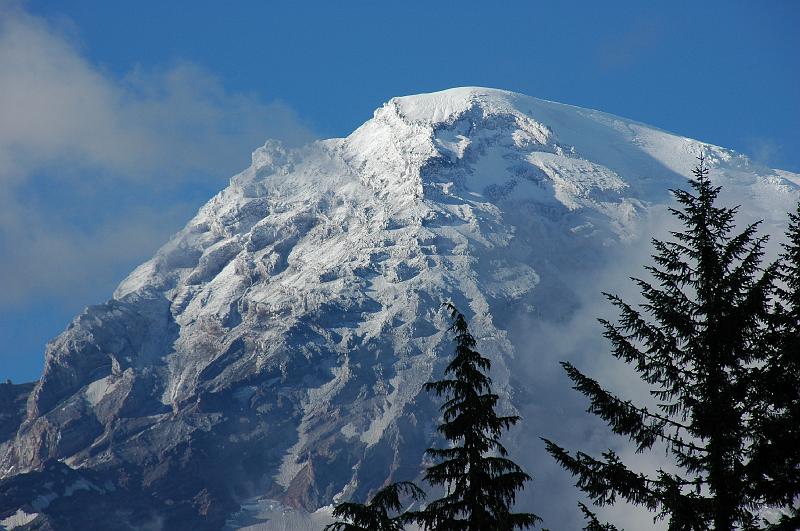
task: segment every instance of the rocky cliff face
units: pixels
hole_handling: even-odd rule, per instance
[[[20,384],[14,384],[9,381],[4,383],[0,383],[0,444],[7,441],[15,436],[18,428],[26,415],[26,401],[34,386],[34,383]]]
[[[27,400],[27,410],[0,443],[0,491],[18,493],[1,499],[0,518],[7,526],[80,528],[77,507],[97,507],[117,528],[218,529],[243,498],[261,494],[311,511],[341,496],[362,498],[387,480],[416,477],[438,418],[437,407],[421,390],[423,383],[438,375],[451,352],[442,302],[450,299],[467,314],[482,351],[494,361],[494,379],[509,411],[527,399],[525,384],[512,376],[517,363],[536,354],[510,340],[505,325],[513,319],[554,320],[566,318],[578,303],[575,281],[639,235],[642,217],[650,205],[668,202],[667,188],[681,185],[701,150],[711,159],[714,179],[749,196],[757,211],[786,211],[797,198],[798,176],[755,166],[737,154],[605,114],[496,90],[467,88],[391,100],[348,138],[325,140],[292,151],[272,141],[253,153],[252,165],[205,205],[178,235],[122,282],[109,302],[89,308],[47,347],[45,371]],[[92,495],[71,503],[63,501],[76,493]]]

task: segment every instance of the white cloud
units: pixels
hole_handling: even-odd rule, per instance
[[[249,164],[249,152],[270,137],[295,145],[312,139],[312,135],[287,106],[279,102],[264,103],[255,95],[230,92],[211,74],[188,62],[152,71],[137,67],[122,79],[92,65],[66,30],[11,4],[0,8],[0,234],[0,306],[15,304],[33,295],[72,296],[94,278],[110,282],[121,273],[108,273],[144,258],[188,218],[199,199],[183,200],[181,191],[199,188],[211,191],[223,188],[229,175]],[[54,271],[53,259],[61,266]],[[62,194],[54,198],[54,187]]]
[[[613,357],[597,317],[615,321],[617,316],[615,309],[602,295],[603,291],[616,294],[632,304],[642,299],[630,276],[647,277],[642,265],[651,263],[652,246],[649,237],[666,238],[668,230],[680,228],[662,206],[653,206],[643,216],[637,239],[614,246],[593,270],[570,276],[570,290],[578,299],[578,306],[565,321],[522,318],[512,325],[511,336],[515,345],[531,345],[525,352],[518,349],[514,373],[530,390],[532,397],[521,409],[523,420],[510,448],[525,470],[535,476],[531,485],[533,502],[531,509],[545,519],[544,526],[567,529],[580,529],[585,525],[576,501],[584,501],[603,521],[609,521],[622,529],[663,529],[663,525],[653,523],[651,513],[621,502],[610,508],[596,508],[574,485],[576,481],[547,454],[539,437],[547,438],[572,452],[578,450],[597,456],[611,447],[637,470],[648,471],[669,464],[662,451],[636,455],[627,440],[613,434],[602,420],[586,412],[587,402],[582,394],[572,389],[572,384],[558,362],[568,361],[610,390],[638,403],[649,403],[648,388],[629,366]]]

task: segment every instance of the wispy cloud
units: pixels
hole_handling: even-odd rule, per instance
[[[310,131],[283,102],[262,102],[256,95],[228,91],[212,74],[188,62],[152,70],[135,66],[124,78],[113,75],[91,63],[65,28],[28,13],[16,3],[0,7],[0,244],[0,307],[16,304],[34,295],[72,296],[94,280],[106,284],[119,275],[119,267],[144,258],[186,220],[199,201],[197,189],[212,191],[223,187],[228,176],[249,163],[249,152],[268,138],[278,138],[293,145],[313,139]]]
[[[648,388],[626,364],[613,358],[609,343],[602,337],[603,329],[597,318],[616,320],[615,308],[603,297],[602,292],[613,293],[634,304],[642,299],[629,276],[645,276],[643,265],[651,262],[652,247],[650,236],[665,237],[669,230],[680,228],[663,207],[654,205],[642,217],[638,238],[614,246],[593,269],[568,275],[570,295],[576,297],[577,307],[565,320],[522,317],[512,325],[510,336],[517,349],[514,371],[520,388],[527,388],[531,394],[519,408],[523,420],[511,446],[524,468],[535,476],[531,486],[531,508],[545,519],[545,525],[566,529],[580,529],[585,525],[576,504],[579,500],[591,505],[574,485],[575,479],[560,467],[545,450],[540,437],[548,438],[571,451],[579,450],[597,456],[610,447],[618,452],[628,464],[635,463],[637,470],[647,471],[668,464],[662,451],[636,456],[626,440],[613,434],[601,419],[585,412],[588,405],[583,395],[572,389],[573,385],[558,363],[568,360],[585,373],[621,396],[642,403],[650,402]],[[621,503],[611,509],[593,508],[600,516],[624,529],[663,529],[652,522],[652,515],[638,508]]]
[[[744,139],[745,141],[745,149],[748,155],[753,162],[769,167],[780,167],[781,154],[782,148],[781,144],[773,139],[761,137],[748,137]]]
[[[616,34],[604,42],[600,43],[596,51],[595,61],[602,71],[613,71],[626,69],[642,61],[660,41],[663,35],[663,30],[656,20],[640,19],[630,27]]]

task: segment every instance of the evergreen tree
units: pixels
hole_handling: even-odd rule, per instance
[[[795,214],[789,213],[790,222],[779,269],[778,298],[773,317],[773,348],[769,362],[764,365],[756,392],[763,399],[757,414],[759,422],[756,440],[754,462],[763,473],[755,479],[758,483],[758,490],[769,503],[790,509],[768,529],[800,529],[800,257],[800,204]]]
[[[333,517],[345,520],[336,522],[325,527],[325,531],[403,531],[405,522],[409,519],[405,514],[399,514],[402,509],[401,496],[409,496],[416,501],[424,499],[424,492],[411,482],[399,482],[387,486],[379,490],[370,500],[367,504],[345,502],[336,506],[333,512]]]
[[[760,529],[767,525],[760,518],[761,509],[786,507],[784,498],[765,494],[761,478],[776,466],[774,459],[758,449],[765,401],[760,383],[775,351],[774,338],[767,326],[777,267],[761,267],[765,237],[757,237],[757,222],[734,234],[735,208],[721,208],[715,205],[720,188],[712,186],[702,156],[690,182],[692,191],[673,191],[680,207],[670,211],[684,226],[670,241],[653,240],[655,264],[647,267],[655,282],[634,279],[645,301],[638,309],[613,295],[604,294],[621,311],[618,325],[602,320],[615,357],[631,365],[650,386],[655,405],[648,408],[610,393],[569,363],[562,363],[575,388],[590,399],[588,411],[603,418],[615,433],[629,437],[639,452],[651,451],[656,443],[664,444],[677,472],[661,470],[650,476],[630,470],[611,449],[597,459],[581,452],[572,453],[545,439],[547,449],[566,470],[578,477],[577,485],[599,506],[615,504],[618,499],[644,507],[669,522],[669,530],[703,530]],[[590,529],[615,529],[608,524],[604,528],[585,506]]]
[[[427,454],[440,462],[428,468],[424,477],[431,485],[444,487],[447,495],[430,503],[425,510],[414,514],[413,518],[427,529],[442,531],[458,530],[469,531],[502,531],[529,528],[540,519],[532,514],[510,512],[518,492],[530,478],[522,469],[507,457],[507,451],[499,440],[502,432],[520,421],[519,416],[499,416],[495,410],[499,396],[491,391],[491,379],[485,374],[491,369],[490,361],[474,350],[476,341],[469,331],[464,316],[451,304],[445,304],[452,314],[453,322],[451,328],[455,333],[455,356],[445,370],[445,379],[427,383],[425,389],[445,397],[446,401],[442,406],[443,422],[437,430],[453,445],[447,448],[428,449]]]

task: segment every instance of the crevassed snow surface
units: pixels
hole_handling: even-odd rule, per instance
[[[111,303],[87,310],[49,349],[45,373],[29,404],[28,419],[15,440],[0,446],[0,470],[25,471],[47,457],[67,458],[73,466],[97,468],[158,462],[201,440],[235,486],[311,511],[347,497],[361,499],[388,480],[413,478],[419,472],[424,449],[432,443],[438,405],[421,391],[423,383],[440,374],[451,348],[442,301],[451,300],[467,314],[482,351],[494,361],[493,376],[506,410],[557,408],[519,378],[539,359],[528,337],[512,334],[511,323],[561,323],[573,317],[583,303],[582,282],[643,236],[650,207],[670,202],[669,188],[682,187],[700,152],[708,157],[714,181],[743,204],[743,213],[765,218],[764,230],[779,235],[798,198],[798,175],[758,166],[740,154],[615,116],[499,90],[470,87],[392,99],[347,138],[324,140],[293,150],[271,140],[253,153],[252,164],[200,210],[187,226],[120,284]],[[191,480],[221,484],[211,473]],[[69,438],[58,439],[58,431],[72,425]],[[153,471],[153,485],[168,478]],[[537,506],[533,496],[527,493],[522,502]]]
[[[28,513],[21,509],[18,509],[16,513],[4,519],[0,520],[0,525],[3,529],[12,530],[23,526],[33,521],[38,515],[38,513]]]

